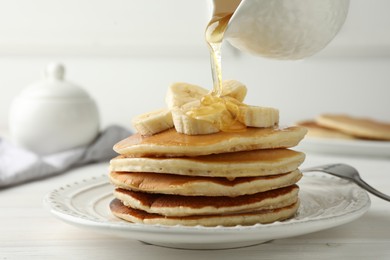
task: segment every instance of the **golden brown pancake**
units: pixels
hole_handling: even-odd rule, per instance
[[[377,121],[367,118],[361,118],[344,115],[329,114],[325,114],[320,116],[315,120],[319,125],[330,128],[361,138],[383,140],[390,140],[390,124]]]
[[[150,136],[142,136],[138,134],[133,135],[119,142],[114,146],[114,150],[119,154],[131,156],[159,156],[168,157],[191,156],[195,156],[242,151],[261,149],[286,148],[296,146],[308,131],[302,127],[295,126],[289,127],[253,128],[249,127],[242,131],[238,132],[219,132],[214,134],[200,135],[189,135],[181,134],[172,129]]]
[[[304,153],[286,149],[270,149],[268,150],[259,150],[220,154],[216,154],[194,157],[177,157],[167,158],[157,157],[153,158],[143,157],[129,157],[119,156],[111,160],[110,165],[110,170],[120,172],[149,172],[175,174],[182,175],[195,176],[224,177],[229,178],[272,175],[290,172],[296,169],[304,161],[305,155]]]
[[[208,177],[190,176],[167,174],[152,173],[132,172],[112,172],[109,174],[110,180],[115,186],[123,189],[153,193],[167,194],[189,196],[229,196],[231,197],[256,193],[279,188],[289,186],[299,181],[302,175],[299,169],[291,172],[277,175],[256,177],[242,177],[231,180],[221,177]]]
[[[307,121],[302,121],[297,123],[297,125],[304,127],[308,130],[308,132],[306,136],[313,137],[327,138],[346,139],[355,139],[355,137],[349,134],[344,133],[334,129],[326,127],[320,125],[314,121],[309,120]]]
[[[177,225],[194,226],[198,225],[207,226],[225,226],[248,225],[253,225],[259,223],[264,224],[287,219],[293,216],[297,211],[299,207],[299,201],[295,203],[285,207],[273,209],[260,210],[249,212],[226,214],[204,215],[200,215],[180,217],[169,217],[157,214],[148,213],[144,211],[131,208],[123,205],[121,201],[115,198],[110,204],[110,209],[115,216],[134,223],[152,224],[171,225]]]
[[[199,196],[183,196],[177,195],[155,194],[125,190],[119,188],[114,191],[114,196],[121,201],[126,206],[151,213],[167,216],[182,216],[203,215],[226,214],[252,211],[285,207],[294,203],[298,200],[298,185],[294,185],[286,187],[249,195],[245,195],[234,197],[219,196],[215,197]]]

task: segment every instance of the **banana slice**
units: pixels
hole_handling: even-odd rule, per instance
[[[209,92],[205,89],[196,85],[194,85],[186,83],[179,82],[171,85],[168,90],[165,101],[169,109],[173,109],[175,107],[179,107],[183,106],[183,105],[194,101],[199,100]]]
[[[223,87],[222,92],[222,96],[228,96],[236,99],[242,103],[247,93],[247,89],[245,85],[242,83],[238,81],[234,80],[224,80],[222,84]]]
[[[278,125],[279,121],[279,113],[278,109],[273,108],[269,107],[247,106],[241,106],[239,109],[238,120],[242,123],[249,127],[269,127],[273,126]]]
[[[149,136],[163,131],[173,127],[173,122],[171,110],[163,108],[165,109],[161,109],[140,115],[136,117],[131,121],[133,125],[141,135]]]
[[[174,126],[177,132],[189,135],[198,135],[216,133],[220,131],[219,128],[209,121],[197,119],[187,114],[194,108],[199,107],[200,103],[199,99],[186,104],[182,108],[176,107],[171,110]]]

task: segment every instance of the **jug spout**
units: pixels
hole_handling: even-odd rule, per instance
[[[234,13],[237,8],[241,2],[241,0],[228,0],[230,1],[222,0],[213,0],[212,3],[213,5],[212,16],[218,16],[222,14],[229,14]]]

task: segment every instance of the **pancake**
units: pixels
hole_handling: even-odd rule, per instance
[[[115,144],[114,149],[119,154],[131,156],[159,156],[168,157],[191,156],[195,156],[242,151],[261,149],[288,148],[295,146],[301,141],[307,131],[304,127],[293,126],[295,127],[287,127],[255,128],[249,127],[242,131],[238,132],[220,132],[212,134],[202,135],[189,135],[181,134],[172,129],[150,136],[143,136],[139,134],[135,134]]]
[[[198,196],[183,196],[175,195],[153,194],[148,193],[131,191],[122,189],[115,189],[114,196],[118,199],[126,206],[147,212],[167,216],[182,216],[205,215],[224,214],[244,212],[259,210],[279,208],[287,206],[297,202],[299,189],[297,185],[294,185],[286,187],[250,195],[244,195],[236,197],[230,197],[220,196],[216,197]]]
[[[207,226],[225,226],[248,225],[253,225],[259,223],[266,224],[287,219],[293,216],[297,211],[299,207],[299,201],[288,206],[280,208],[274,209],[259,210],[251,212],[247,212],[227,214],[204,215],[200,215],[181,217],[175,217],[171,216],[169,217],[157,214],[148,213],[144,211],[131,208],[123,205],[121,201],[115,198],[110,204],[111,212],[116,216],[127,221],[135,223],[170,225],[175,225],[194,226],[198,225]]]
[[[216,154],[194,157],[178,157],[166,158],[156,157],[152,158],[142,157],[130,157],[118,156],[110,161],[110,170],[124,172],[149,172],[173,174],[193,176],[224,177],[231,179],[238,177],[265,176],[286,173],[295,170],[304,161],[305,155],[304,153],[286,149],[272,149],[268,150],[259,150],[220,154]]]
[[[304,127],[308,130],[308,132],[306,136],[311,137],[329,138],[344,139],[355,139],[355,137],[349,134],[344,133],[334,129],[326,127],[320,125],[314,121],[302,121],[297,123],[297,125]]]
[[[241,177],[230,181],[222,177],[208,177],[188,176],[168,174],[131,172],[111,172],[109,175],[111,183],[117,187],[124,189],[152,193],[179,195],[188,196],[229,196],[231,197],[256,193],[279,188],[289,186],[297,182],[301,179],[302,175],[299,169],[291,172],[283,174],[269,176],[255,177]]]
[[[390,140],[390,124],[377,121],[367,118],[359,118],[346,115],[324,114],[316,118],[316,122],[320,125],[326,127],[338,130],[345,133],[361,138],[381,140]]]

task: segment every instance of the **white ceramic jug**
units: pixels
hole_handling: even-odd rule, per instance
[[[278,59],[301,59],[312,55],[323,49],[336,35],[344,23],[349,9],[349,0],[234,0],[230,1],[222,0],[213,0],[213,14],[224,12],[235,12],[230,20],[224,36],[231,44],[242,51],[261,56]]]
[[[78,86],[65,81],[64,77],[65,69],[63,65],[55,63],[49,65],[46,69],[44,79],[24,89],[21,94],[14,99],[10,109],[9,123],[11,136],[16,143],[40,155],[50,154],[77,147],[89,144],[97,135],[99,131],[99,115],[97,107],[94,101],[85,90]]]

